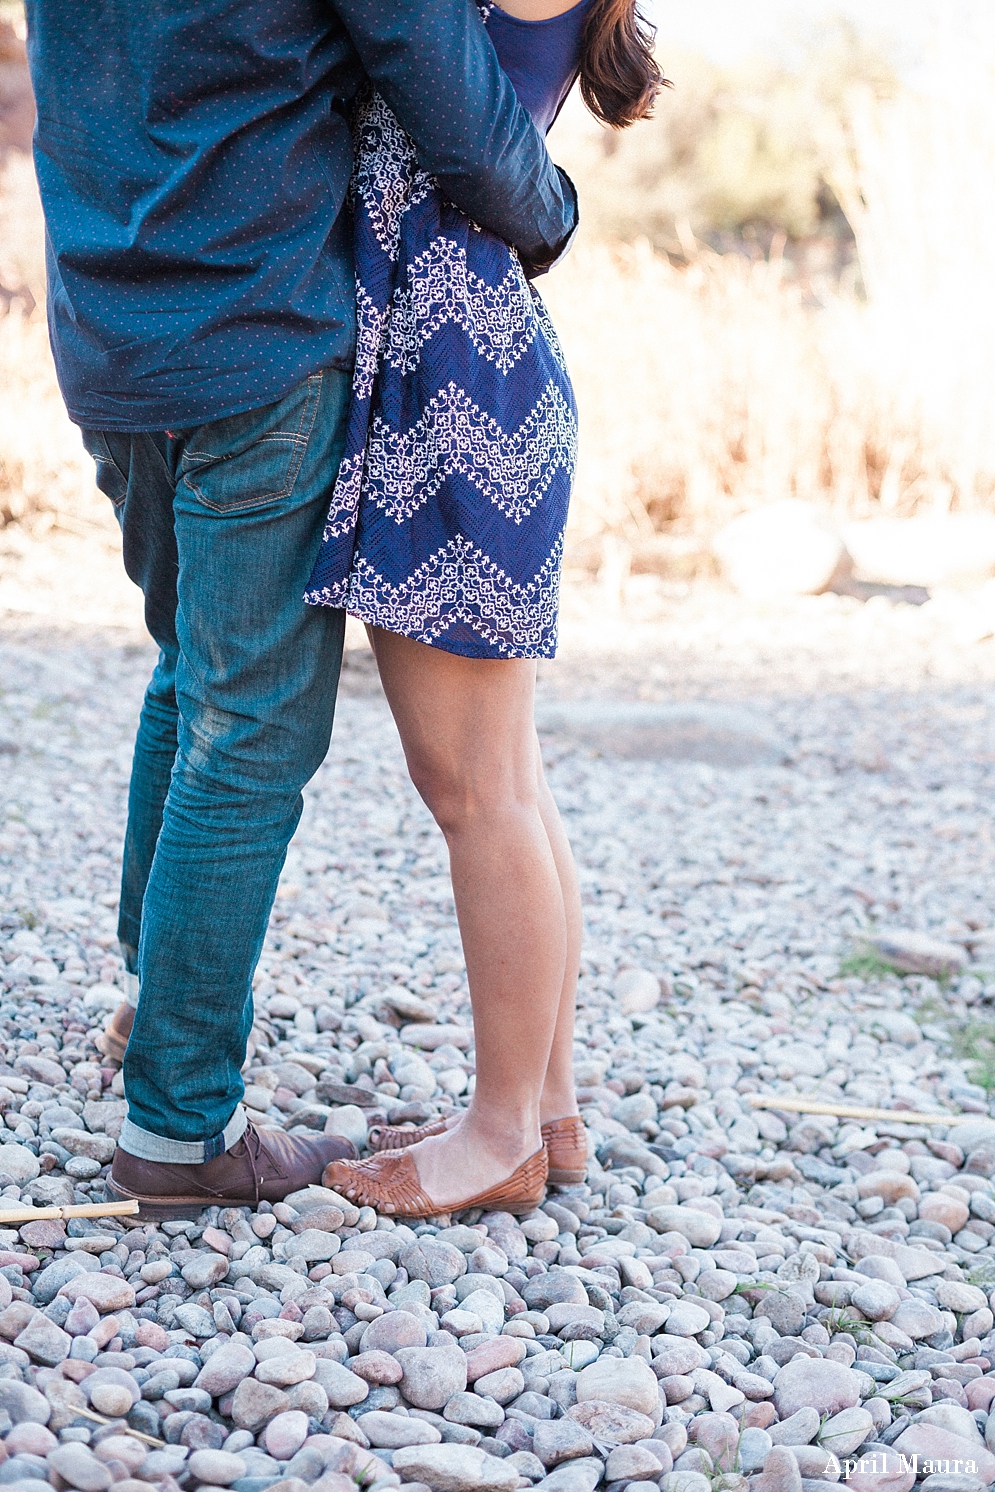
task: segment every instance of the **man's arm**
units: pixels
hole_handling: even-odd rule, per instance
[[[473,0],[332,0],[356,47],[367,73],[415,143],[421,165],[438,179],[447,196],[473,219],[516,247],[527,268],[540,272],[558,257],[577,225],[576,197],[569,180],[552,164],[540,135],[502,70]]]

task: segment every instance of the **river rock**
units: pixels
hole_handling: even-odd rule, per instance
[[[951,1310],[959,1314],[985,1308],[988,1304],[988,1299],[984,1292],[976,1286],[960,1281],[941,1279],[936,1281],[934,1288],[937,1302],[941,1309]]]
[[[933,1335],[943,1329],[943,1319],[940,1312],[922,1300],[910,1299],[901,1302],[890,1318],[891,1325],[916,1341]]]
[[[104,1492],[111,1486],[112,1478],[110,1470],[91,1453],[87,1446],[76,1443],[68,1443],[57,1447],[48,1455],[48,1465],[69,1487],[79,1489],[79,1492]]]
[[[95,1161],[101,1166],[109,1163],[113,1158],[116,1148],[116,1140],[106,1133],[90,1133],[81,1129],[60,1127],[53,1130],[51,1138],[74,1156],[84,1157]],[[4,1156],[0,1154],[0,1166],[5,1169]]]
[[[327,1359],[317,1359],[313,1376],[326,1392],[329,1404],[334,1408],[345,1409],[362,1402],[369,1396],[370,1384],[367,1379],[343,1365]],[[381,1368],[377,1383],[400,1382],[403,1371],[400,1364],[391,1357],[394,1372],[389,1374]]]
[[[556,1303],[568,1302],[584,1305],[588,1303],[587,1295],[579,1279],[562,1269],[554,1269],[528,1280],[522,1291],[522,1296],[530,1309],[541,1311]]]
[[[60,1363],[69,1355],[72,1339],[66,1332],[42,1315],[37,1315],[15,1339],[14,1345],[27,1353],[36,1361],[49,1366],[54,1366]]]
[[[424,1421],[381,1411],[372,1411],[362,1416],[362,1430],[373,1447],[394,1450],[405,1446],[435,1444],[442,1440],[441,1433],[435,1426]]]
[[[262,1383],[254,1378],[245,1378],[235,1389],[231,1410],[231,1416],[237,1428],[256,1432],[275,1416],[287,1410],[289,1403],[286,1393],[277,1387]]]
[[[760,1492],[802,1492],[802,1479],[798,1461],[790,1447],[774,1445],[766,1457],[760,1482]]]
[[[851,1302],[867,1320],[878,1321],[891,1318],[901,1303],[901,1298],[896,1288],[884,1281],[874,1280],[855,1288],[851,1297]]]
[[[519,1396],[524,1391],[525,1385],[523,1375],[517,1367],[506,1367],[489,1374],[484,1375],[476,1380],[474,1387],[477,1394],[494,1399],[498,1404],[503,1406]]]
[[[841,1364],[824,1359],[796,1358],[780,1369],[774,1381],[775,1393],[775,1406],[782,1419],[805,1407],[812,1407],[820,1414],[833,1415],[858,1403],[860,1398],[860,1383],[855,1373]]]
[[[395,1356],[402,1369],[401,1391],[408,1402],[418,1408],[428,1410],[441,1410],[452,1394],[466,1389],[467,1372],[465,1355],[455,1347],[407,1347],[398,1349]]]
[[[758,1427],[747,1426],[742,1430],[739,1441],[738,1460],[740,1470],[747,1475],[760,1471],[763,1467],[767,1455],[773,1443],[768,1432]]]
[[[548,1470],[563,1462],[579,1457],[591,1456],[593,1449],[593,1440],[589,1430],[574,1420],[565,1418],[557,1420],[538,1420],[533,1429],[533,1452]]]
[[[362,1335],[360,1346],[362,1353],[377,1352],[394,1354],[402,1348],[425,1347],[427,1343],[427,1333],[423,1322],[416,1316],[404,1310],[395,1310],[371,1322]]]
[[[954,1234],[962,1228],[969,1218],[969,1208],[966,1202],[945,1193],[928,1193],[920,1199],[918,1209],[920,1220],[938,1223]]]
[[[30,1421],[47,1426],[51,1417],[51,1407],[45,1396],[35,1388],[16,1379],[4,1378],[0,1380],[0,1411],[6,1411],[14,1425],[23,1421]]]
[[[900,1434],[894,1442],[894,1449],[907,1456],[918,1455],[921,1470],[925,1470],[923,1463],[927,1461],[949,1461],[973,1462],[980,1477],[987,1485],[995,1481],[995,1454],[973,1441],[933,1424],[916,1422]]]
[[[865,1407],[854,1406],[846,1409],[828,1419],[822,1426],[819,1436],[820,1445],[838,1457],[848,1456],[871,1437],[874,1426],[873,1416]]]
[[[484,1429],[495,1429],[505,1421],[504,1410],[496,1400],[471,1392],[463,1391],[454,1393],[447,1402],[443,1411],[443,1417],[452,1423]]]
[[[841,536],[818,508],[795,498],[768,502],[736,517],[719,532],[711,545],[727,579],[743,595],[763,600],[775,596],[815,595],[828,589],[835,580],[849,573],[853,565]]]
[[[247,1463],[241,1456],[220,1450],[202,1449],[196,1451],[191,1455],[187,1464],[189,1471],[195,1482],[219,1486],[228,1486],[247,1474]]]
[[[793,1446],[810,1443],[819,1432],[821,1420],[819,1411],[806,1405],[779,1421],[768,1425],[768,1432],[774,1444]]]
[[[664,1469],[661,1460],[648,1446],[638,1445],[616,1447],[609,1453],[606,1463],[606,1477],[609,1482],[658,1480]]]
[[[629,968],[616,975],[612,988],[612,995],[622,1015],[644,1014],[654,1009],[660,1000],[661,986],[659,978],[648,970],[639,968]]]
[[[611,1401],[601,1400],[587,1400],[575,1404],[566,1411],[565,1418],[572,1420],[587,1429],[595,1440],[607,1444],[629,1444],[651,1436],[655,1426],[655,1418]]]
[[[278,1461],[287,1460],[299,1450],[308,1436],[308,1416],[304,1412],[296,1410],[288,1410],[277,1415],[268,1423],[263,1435],[263,1443],[267,1451]]]
[[[641,1357],[633,1356],[628,1358],[603,1358],[582,1370],[577,1377],[577,1403],[581,1404],[591,1400],[601,1401],[626,1407],[651,1417],[656,1413],[658,1402],[658,1383],[653,1369]]]
[[[677,1302],[671,1310],[663,1327],[664,1333],[669,1336],[688,1337],[696,1335],[710,1327],[712,1319],[709,1312],[692,1300],[685,1299]]]
[[[183,1266],[181,1272],[184,1279],[191,1288],[198,1291],[208,1289],[217,1284],[226,1277],[229,1271],[228,1258],[216,1253],[203,1252],[198,1254],[188,1263]]]
[[[122,1279],[105,1273],[84,1273],[71,1278],[61,1286],[58,1293],[73,1301],[82,1296],[91,1301],[102,1313],[127,1309],[135,1305],[135,1291],[133,1285]]]
[[[416,1481],[424,1483],[436,1492],[513,1492],[519,1485],[518,1470],[502,1459],[470,1446],[452,1444],[405,1446],[392,1454],[392,1467],[404,1481]]]
[[[407,1272],[410,1279],[422,1279],[433,1288],[452,1283],[467,1272],[467,1259],[461,1251],[450,1244],[437,1239],[426,1237],[402,1250],[398,1262]]]
[[[915,932],[899,929],[877,929],[872,933],[864,934],[858,941],[858,947],[875,954],[903,974],[923,974],[931,978],[948,978],[960,973],[967,962],[967,956],[963,947]]]
[[[467,1383],[474,1384],[480,1378],[506,1367],[517,1367],[526,1356],[526,1348],[523,1339],[507,1336],[502,1336],[483,1343],[466,1354],[467,1374]]]
[[[223,1345],[211,1355],[195,1380],[195,1385],[216,1398],[222,1397],[236,1388],[241,1381],[255,1370],[255,1357],[251,1350],[233,1341]]]

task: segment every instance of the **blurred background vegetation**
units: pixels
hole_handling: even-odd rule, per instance
[[[557,155],[582,185],[585,233],[597,239],[632,242],[642,238],[677,260],[685,259],[695,239],[719,252],[768,253],[772,243],[783,243],[791,260],[806,264],[814,244],[818,261],[835,268],[853,261],[853,238],[830,181],[835,132],[852,88],[865,85],[879,99],[893,95],[898,85],[892,60],[883,52],[883,44],[864,37],[852,22],[837,17],[810,31],[792,62],[752,57],[727,66],[669,45],[661,32],[658,51],[675,89],[660,101],[653,119],[622,134],[597,126],[574,96],[552,139]]]

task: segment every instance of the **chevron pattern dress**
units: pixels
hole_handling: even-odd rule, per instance
[[[319,553],[305,598],[309,603],[342,608],[369,624],[469,658],[536,658],[553,656],[556,645],[559,584],[564,531],[577,448],[576,406],[560,345],[545,308],[508,245],[472,222],[444,198],[434,180],[419,168],[413,144],[379,95],[372,93],[358,111],[354,195],[358,347],[345,447]]]

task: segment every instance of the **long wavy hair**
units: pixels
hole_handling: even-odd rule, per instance
[[[654,101],[662,89],[671,85],[657,64],[653,51],[656,28],[640,14],[636,0],[594,0],[584,28],[579,82],[584,103],[596,118],[615,129],[621,129],[651,114]]]

